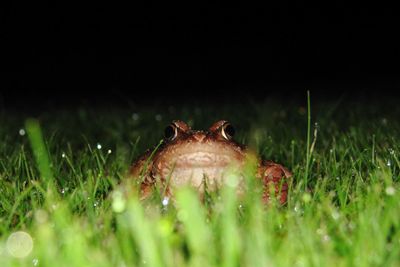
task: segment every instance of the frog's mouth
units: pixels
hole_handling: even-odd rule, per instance
[[[180,186],[186,184],[190,184],[197,187],[201,186],[206,178],[211,187],[221,183],[225,176],[230,172],[240,169],[241,165],[239,160],[230,154],[206,151],[196,151],[177,155],[164,162],[164,164],[158,166],[159,172],[165,181],[169,181],[170,185],[175,186]]]
[[[195,152],[187,153],[178,155],[170,160],[168,165],[173,166],[176,171],[176,169],[205,168],[224,168],[228,166],[233,164],[238,163],[238,159],[232,155],[225,153],[205,151],[197,151]]]

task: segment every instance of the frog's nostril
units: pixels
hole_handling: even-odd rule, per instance
[[[195,140],[199,142],[203,141],[206,136],[205,134],[195,134],[194,136]]]

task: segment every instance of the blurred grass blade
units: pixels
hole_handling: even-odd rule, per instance
[[[222,193],[222,200],[224,205],[222,211],[221,234],[222,258],[222,266],[226,267],[235,266],[239,263],[240,255],[241,241],[239,233],[238,226],[236,221],[237,201],[237,196],[234,187],[226,186]]]
[[[146,219],[143,208],[140,202],[136,199],[132,198],[129,204],[127,213],[130,229],[133,236],[140,251],[142,261],[141,265],[153,266],[155,267],[159,266],[162,267],[163,265],[161,261],[160,254],[158,248],[157,243],[154,232],[155,232],[152,228],[152,224],[150,220]]]
[[[204,213],[204,210],[200,204],[198,196],[189,188],[184,188],[177,192],[177,200],[179,209],[178,214],[178,219],[182,221],[189,246],[191,262],[191,266],[213,266],[212,260],[216,257],[209,225],[206,224],[206,217]]]
[[[51,166],[48,154],[47,155],[47,150],[44,143],[42,134],[39,123],[37,120],[32,119],[28,119],[25,124],[30,142],[34,155],[42,180],[48,185],[49,183],[53,181],[53,177],[51,169],[50,165]]]

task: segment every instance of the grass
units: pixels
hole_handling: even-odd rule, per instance
[[[0,266],[400,266],[400,258],[399,129],[399,110],[383,104],[373,106],[348,103],[311,103],[312,122],[309,118],[306,98],[302,103],[273,101],[219,106],[133,107],[129,110],[62,110],[41,114],[32,121],[31,116],[4,112],[0,115]],[[175,200],[162,204],[161,199],[140,202],[134,194],[126,196],[121,185],[129,165],[147,148],[158,144],[165,126],[172,120],[180,118],[199,128],[206,128],[218,119],[225,118],[235,124],[238,133],[236,139],[253,147],[264,157],[285,164],[294,174],[287,204],[283,207],[274,202],[265,207],[258,201],[260,192],[249,171],[248,182],[253,193],[237,200],[233,187],[225,187],[204,206],[191,188],[184,188],[177,193]]]

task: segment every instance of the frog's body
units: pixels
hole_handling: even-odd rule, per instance
[[[190,184],[202,190],[206,181],[207,187],[212,190],[226,183],[230,183],[229,179],[237,179],[237,176],[229,174],[239,174],[240,177],[243,172],[243,168],[247,160],[254,159],[258,162],[256,177],[262,178],[265,186],[264,195],[266,201],[269,197],[269,184],[272,182],[275,186],[276,193],[281,195],[279,198],[281,203],[286,202],[287,194],[287,185],[286,178],[291,177],[291,173],[281,165],[268,161],[262,161],[257,158],[254,153],[246,147],[232,140],[234,129],[227,121],[218,121],[211,126],[208,131],[199,131],[193,130],[185,123],[181,121],[174,121],[171,125],[166,128],[166,136],[162,145],[154,152],[150,150],[141,157],[133,164],[130,175],[137,178],[142,179],[142,194],[144,197],[149,194],[157,181],[162,182],[167,190],[167,194],[172,194],[174,188],[184,185]],[[240,187],[239,185],[239,191],[243,191]]]

